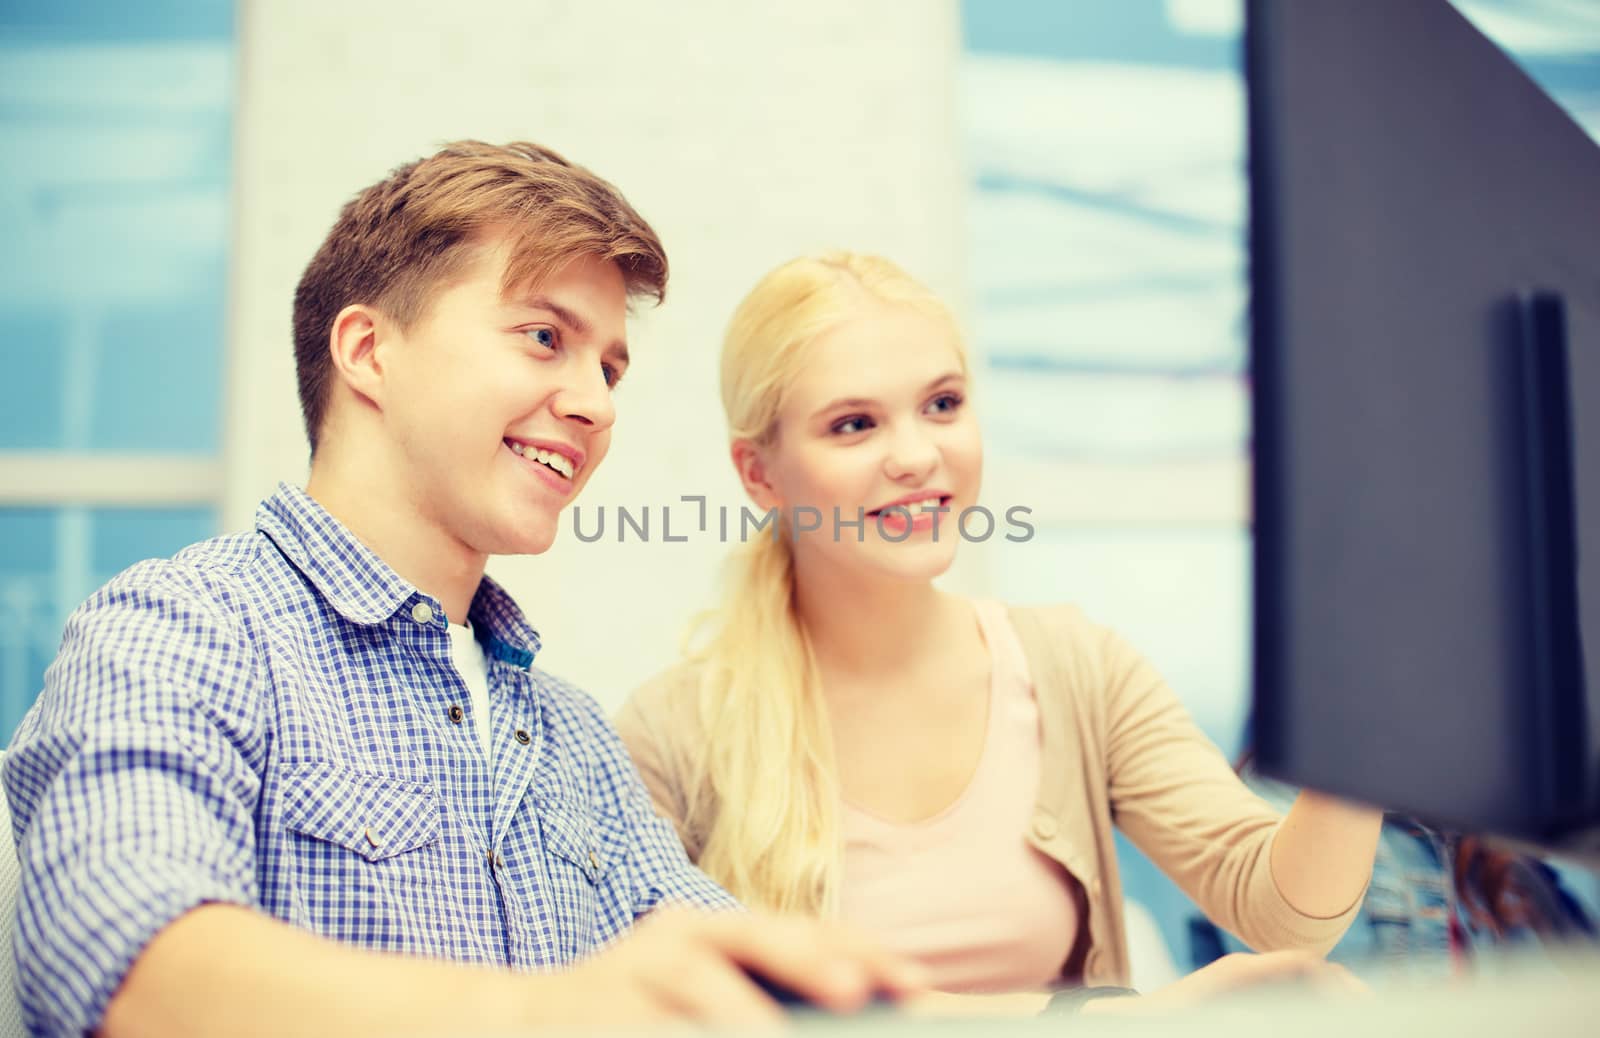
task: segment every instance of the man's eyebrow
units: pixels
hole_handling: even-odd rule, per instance
[[[555,316],[559,322],[567,326],[578,336],[587,336],[591,331],[591,326],[583,317],[567,307],[545,296],[540,295],[520,301],[516,304],[526,308],[543,310]],[[624,365],[629,364],[631,359],[625,341],[618,339],[607,345],[607,352]]]
[[[542,309],[552,314],[562,323],[579,335],[587,335],[591,331],[588,322],[575,312],[545,296],[536,296],[518,303],[530,309]]]

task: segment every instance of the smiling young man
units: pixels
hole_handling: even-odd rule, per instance
[[[669,903],[725,909],[732,899],[689,864],[594,701],[532,666],[540,640],[513,600],[483,573],[489,555],[546,551],[566,507],[607,453],[615,414],[611,392],[627,366],[625,314],[631,296],[662,297],[667,262],[654,232],[610,185],[537,145],[462,142],[401,169],[351,200],[304,274],[295,299],[295,352],[313,467],[305,491],[283,485],[259,507],[253,532],[218,538],[123,572],[73,614],[39,700],[18,729],[3,769],[22,863],[17,940],[19,991],[30,1030],[46,1034],[514,1033],[531,1025],[627,1025],[680,1017],[729,1025],[771,1018],[777,1010],[744,975],[753,969],[836,1009],[859,1005],[873,989],[906,989],[903,966],[831,929],[734,912],[656,911]]]

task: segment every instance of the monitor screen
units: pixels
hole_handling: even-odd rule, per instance
[[[1600,677],[1583,665],[1600,657],[1600,162],[1600,147],[1517,66],[1444,0],[1387,4],[1324,0],[1249,0],[1246,39],[1249,116],[1254,537],[1253,738],[1260,767],[1272,775],[1451,826],[1561,845],[1590,840],[1600,817]]]

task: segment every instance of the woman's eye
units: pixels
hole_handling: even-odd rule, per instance
[[[547,349],[554,349],[557,345],[558,341],[556,333],[553,328],[543,326],[526,330],[525,334],[539,345]]]
[[[931,411],[940,412],[948,412],[956,410],[963,402],[963,398],[957,394],[942,394],[927,405]]]
[[[863,431],[871,426],[869,420],[863,416],[853,416],[841,420],[833,424],[831,431],[836,434],[849,434]]]

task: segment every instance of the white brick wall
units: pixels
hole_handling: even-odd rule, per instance
[[[895,259],[965,309],[964,184],[957,119],[958,10],[954,0],[908,4],[884,0],[815,0],[785,5],[717,0],[684,3],[455,0],[398,13],[393,0],[260,0],[243,4],[241,31],[226,525],[241,528],[277,479],[304,480],[305,454],[294,390],[290,322],[292,287],[344,200],[391,168],[452,138],[531,139],[549,145],[618,184],[663,236],[674,268],[666,306],[640,316],[630,338],[635,362],[618,400],[619,420],[612,453],[581,498],[591,531],[594,506],[608,505],[608,543],[580,544],[567,525],[553,550],[540,558],[495,560],[490,569],[518,595],[546,640],[540,663],[583,684],[609,706],[673,658],[686,619],[711,601],[715,567],[726,549],[707,536],[682,544],[659,543],[659,507],[696,492],[736,506],[742,502],[729,464],[716,388],[716,355],[727,314],[760,273],[794,254],[834,246],[879,251]],[[615,544],[615,505],[652,506],[652,544]],[[981,549],[968,544],[949,585],[974,592],[984,588]]]

